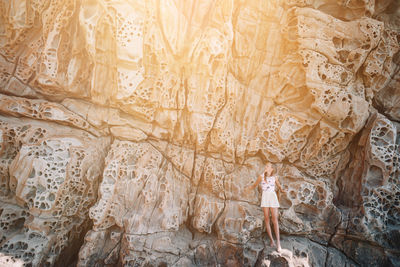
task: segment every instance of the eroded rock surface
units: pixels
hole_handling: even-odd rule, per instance
[[[96,202],[98,187],[102,173],[104,157],[110,142],[110,137],[102,137],[98,138],[85,131],[49,122],[41,122],[25,118],[7,117],[1,116],[2,143],[1,162],[1,211],[0,215],[1,225],[1,251],[6,255],[11,255],[35,266],[46,264],[55,265],[59,255],[67,255],[77,250],[83,236],[90,225],[88,218],[88,210]]]
[[[395,0],[363,1],[308,0],[304,1],[224,1],[199,0],[157,1],[75,1],[30,1],[14,0],[0,3],[0,250],[0,263],[41,265],[116,266],[143,266],[147,264],[175,266],[317,266],[400,265],[400,206],[400,90],[400,5]],[[265,244],[263,213],[259,207],[260,191],[244,192],[243,188],[255,180],[267,160],[276,163],[285,192],[279,192],[283,253],[276,253]]]

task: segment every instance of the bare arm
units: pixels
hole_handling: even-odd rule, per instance
[[[283,192],[283,189],[278,179],[275,179],[275,181],[276,185],[281,192]]]
[[[252,184],[250,186],[246,187],[246,190],[254,190],[254,188],[256,188],[261,181],[262,178],[261,175],[259,175],[256,181]]]

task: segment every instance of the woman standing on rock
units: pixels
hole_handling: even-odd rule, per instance
[[[277,196],[275,190],[275,184],[282,192],[282,188],[279,182],[276,174],[276,170],[271,163],[267,163],[264,170],[263,174],[259,175],[255,183],[246,188],[246,190],[254,190],[255,187],[261,183],[262,191],[262,196],[261,205],[262,209],[263,209],[267,233],[271,241],[269,245],[274,246],[276,245],[272,236],[269,217],[269,211],[271,211],[272,222],[274,226],[274,230],[277,241],[276,244],[277,251],[280,252],[281,248],[280,243],[280,239],[278,219],[278,212],[279,204]]]

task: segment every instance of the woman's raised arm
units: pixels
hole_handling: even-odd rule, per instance
[[[256,181],[252,184],[245,188],[245,190],[254,190],[254,189],[261,181],[262,177],[263,176],[259,175]]]

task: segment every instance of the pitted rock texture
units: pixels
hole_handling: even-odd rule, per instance
[[[44,264],[55,265],[61,252],[66,253],[73,253],[89,226],[88,210],[95,202],[97,198],[98,185],[102,174],[104,157],[110,142],[110,137],[103,137],[97,138],[86,131],[48,122],[42,122],[25,118],[7,117],[2,116],[0,126],[2,136],[1,171],[2,175],[1,180],[2,189],[0,197],[1,243],[2,254],[13,256],[35,266]],[[24,102],[30,103],[28,99]]]
[[[82,266],[143,266],[147,265],[190,266],[311,266],[337,266],[400,265],[400,206],[400,4],[397,0],[359,1],[313,0],[241,1],[225,0],[129,1],[99,0],[31,1],[15,0],[0,2],[0,263],[59,266],[71,264]],[[243,190],[260,174],[266,161],[274,162],[285,191],[279,193],[283,251],[280,255],[267,246],[262,211],[259,207],[261,191],[247,192]]]

